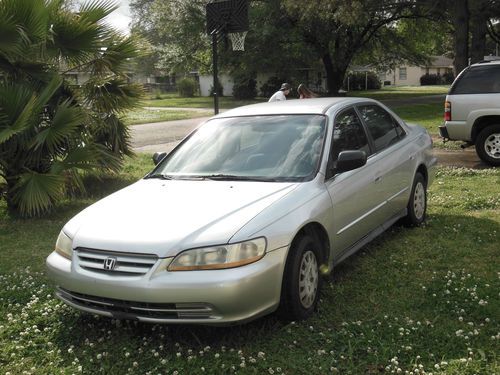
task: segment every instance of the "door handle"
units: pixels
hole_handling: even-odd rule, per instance
[[[375,182],[380,182],[382,180],[382,176],[379,176],[375,178],[374,181]]]

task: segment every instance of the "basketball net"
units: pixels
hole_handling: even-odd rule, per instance
[[[239,32],[231,33],[228,34],[232,44],[232,47],[233,51],[244,51],[244,44],[245,38],[247,34],[247,30],[243,32]]]

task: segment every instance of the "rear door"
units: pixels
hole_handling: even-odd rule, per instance
[[[356,108],[373,141],[374,153],[370,158],[370,163],[375,174],[373,190],[381,200],[386,203],[379,209],[381,224],[397,215],[406,207],[414,172],[415,156],[411,154],[406,138],[407,134],[398,122],[390,113],[380,106],[374,103],[369,103],[356,106]]]

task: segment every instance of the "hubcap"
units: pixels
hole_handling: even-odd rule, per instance
[[[309,250],[303,254],[300,266],[299,287],[299,295],[301,304],[305,308],[310,308],[314,303],[317,291],[318,285],[319,276],[318,271],[318,266],[315,254]]]
[[[495,133],[493,134],[492,134],[485,140],[484,147],[486,154],[491,157],[496,159],[500,159],[500,133]]]
[[[423,184],[420,182],[418,182],[415,188],[413,206],[414,204],[414,211],[416,218],[420,220],[423,216],[424,215],[426,202],[425,197],[425,190]]]

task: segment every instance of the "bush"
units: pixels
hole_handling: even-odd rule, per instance
[[[219,81],[217,85],[218,86],[217,93],[218,96],[221,97],[223,96],[223,86],[222,86]],[[209,95],[213,97],[214,95],[214,87],[213,84],[210,88],[209,93]]]
[[[234,78],[233,95],[234,98],[243,100],[248,99],[254,99],[257,95],[257,91],[256,87],[257,83],[255,79],[243,76]]]
[[[441,79],[440,75],[434,74],[426,74],[420,77],[420,83],[422,86],[427,85],[436,85],[441,83]]]
[[[181,97],[193,97],[196,91],[197,85],[195,81],[193,79],[189,78],[184,78],[177,82],[177,88],[178,92]]]
[[[443,83],[446,84],[450,84],[454,82],[455,77],[453,73],[454,72],[447,72],[442,75],[443,80]]]
[[[367,74],[364,72],[355,72],[347,75],[344,81],[344,87],[346,88],[348,87],[350,91],[362,90],[369,89],[367,90],[376,89],[381,89],[381,83],[377,75],[373,72],[368,72]],[[349,79],[349,88],[347,83],[347,79]]]
[[[282,83],[286,82],[290,83],[293,88],[293,85],[291,81],[283,78],[275,77],[271,77],[261,86],[260,91],[260,95],[263,97],[270,97],[281,88]]]

